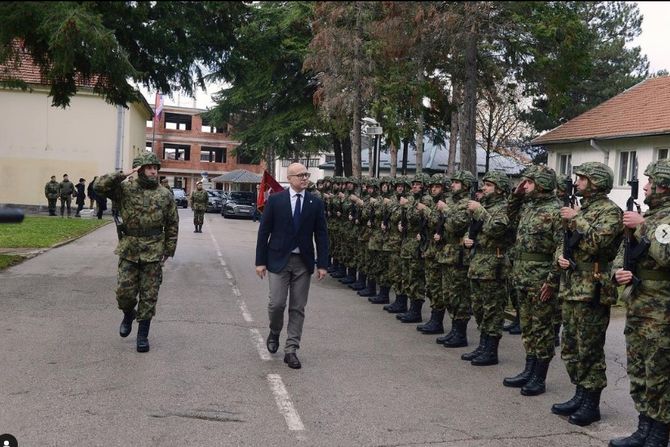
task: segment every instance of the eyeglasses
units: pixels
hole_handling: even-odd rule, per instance
[[[310,177],[311,175],[311,173],[300,173],[302,174],[297,174],[287,175],[287,177],[292,177],[290,176],[296,177],[303,178],[301,179],[306,179]]]

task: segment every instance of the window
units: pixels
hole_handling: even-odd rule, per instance
[[[186,145],[169,144],[165,144],[163,152],[163,159],[168,160],[185,161],[190,160],[190,146]]]
[[[146,127],[149,128],[153,128],[153,120],[147,120],[146,123]]]
[[[657,149],[657,155],[656,159],[659,160],[668,159],[670,150],[667,148],[661,148]]]
[[[207,162],[226,163],[227,155],[227,148],[222,148],[208,147],[202,146],[201,151],[200,162]]]
[[[309,158],[311,159],[301,159],[297,160],[297,163],[298,162],[309,168],[314,168],[318,167],[319,163],[319,159],[313,158]],[[283,159],[282,162],[282,167],[288,167],[288,166],[296,161],[292,160]]]
[[[627,182],[637,175],[637,166],[636,151],[626,151],[620,152],[619,159],[619,180],[618,185],[623,186],[627,185]]]
[[[175,188],[179,188],[184,189],[184,186],[183,186],[185,183],[184,177],[179,176],[175,176],[174,179],[173,187]]]
[[[202,123],[201,131],[204,133],[223,133],[223,128],[219,128],[212,125],[212,123],[207,120],[203,118]]]
[[[151,152],[153,151],[152,142],[148,142],[147,140],[145,147],[145,149],[147,152]]]
[[[559,154],[558,166],[558,170],[560,174],[571,176],[572,174],[571,154]]]
[[[335,155],[326,155],[325,158],[325,163],[335,163]]]
[[[165,128],[175,130],[191,130],[192,118],[190,115],[186,115],[173,113],[165,113]]]

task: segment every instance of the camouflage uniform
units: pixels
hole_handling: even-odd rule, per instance
[[[191,207],[193,211],[194,217],[193,222],[195,226],[195,232],[200,233],[202,232],[202,226],[204,222],[204,215],[206,211],[209,199],[208,193],[203,189],[198,190],[196,187],[196,190],[191,193],[190,200]]]
[[[123,182],[127,177],[122,173],[113,173],[101,176],[95,183],[95,192],[110,198],[118,204],[120,216],[123,220],[123,236],[114,252],[119,256],[117,298],[118,306],[124,313],[124,324],[130,324],[135,317],[140,323],[138,334],[138,352],[140,348],[140,336],[145,340],[149,330],[149,322],[155,314],[159,288],[162,282],[162,262],[168,257],[174,256],[176,248],[178,232],[178,216],[175,202],[165,188],[159,187],[158,182],[150,181],[141,169],[137,178],[130,182]],[[153,153],[138,156],[133,162],[133,167],[156,165],[160,168],[160,163]],[[128,336],[129,330],[121,336]],[[137,313],[134,309],[137,304]]]
[[[496,185],[496,192],[482,196],[481,205],[472,214],[472,220],[482,222],[482,228],[473,247],[474,253],[471,258],[467,276],[470,280],[473,311],[478,321],[481,338],[479,352],[475,356],[476,350],[463,356],[464,360],[470,360],[473,365],[481,366],[498,364],[498,344],[501,337],[504,318],[504,308],[508,298],[506,284],[506,274],[509,267],[509,260],[506,252],[509,245],[509,221],[505,196],[509,189],[509,180],[505,174],[489,170],[482,179],[483,183],[487,181]]]
[[[341,203],[340,214],[340,223],[342,246],[342,250],[341,254],[343,263],[348,268],[346,277],[339,279],[342,284],[352,284],[357,280],[356,259],[356,255],[358,251],[357,234],[354,222],[357,211],[357,207],[350,197],[352,194],[356,194],[356,189],[359,180],[353,177],[347,177],[345,184],[345,189]]]
[[[50,216],[56,216],[56,208],[57,200],[59,196],[59,184],[54,178],[45,184],[44,193],[48,201],[48,208]]]
[[[75,193],[75,188],[74,184],[67,179],[66,179],[59,183],[59,197],[61,202],[60,214],[62,218],[64,215],[65,209],[67,206],[67,216],[70,217],[71,213],[71,205],[72,197]]]
[[[386,205],[386,211],[381,226],[384,236],[383,250],[388,258],[388,262],[387,277],[396,293],[396,300],[391,304],[384,306],[384,309],[390,313],[401,313],[407,311],[407,296],[402,289],[402,281],[403,275],[400,254],[401,246],[405,237],[404,232],[399,229],[399,224],[403,219],[403,212],[399,202],[400,198],[405,196],[409,185],[412,185],[407,177],[397,177],[394,182],[394,187],[395,191],[394,195]]]
[[[648,248],[637,258],[636,267],[632,272],[641,282],[635,286],[627,285],[622,297],[626,307],[626,321],[625,332],[627,347],[627,367],[630,380],[630,392],[639,416],[638,432],[630,437],[639,441],[645,439],[652,445],[667,445],[670,419],[670,244],[667,238],[663,238],[663,228],[657,232],[660,226],[665,224],[666,235],[670,228],[670,193],[657,191],[658,186],[670,187],[670,161],[662,160],[649,165],[645,172],[651,183],[651,192],[644,200],[650,206],[644,215],[644,222],[637,226],[631,236],[629,244],[630,249],[635,248],[635,244],[645,244]],[[624,266],[623,249],[614,263],[613,273]],[[611,445],[634,445],[626,443],[630,438],[612,440]],[[650,437],[657,443],[651,444]]]
[[[389,294],[391,283],[388,273],[388,257],[383,250],[385,232],[381,229],[381,225],[387,213],[387,207],[383,199],[389,199],[393,196],[392,187],[393,185],[391,177],[382,177],[379,182],[380,188],[380,195],[372,201],[366,226],[370,227],[370,237],[368,243],[368,248],[370,255],[370,271],[373,277],[380,286],[378,296],[369,296],[368,300],[375,304],[385,304],[389,303]]]
[[[562,349],[561,355],[572,383],[577,387],[575,395],[570,401],[553,405],[552,410],[556,414],[570,415],[569,422],[578,425],[586,425],[600,419],[599,402],[601,392],[607,383],[605,372],[606,368],[604,348],[605,338],[610,316],[610,305],[616,302],[617,292],[608,275],[622,239],[622,210],[606,197],[613,185],[613,172],[608,166],[598,162],[588,162],[579,166],[575,171],[578,176],[587,178],[590,186],[586,192],[576,191],[584,196],[581,207],[576,216],[569,221],[570,229],[577,234],[578,242],[573,249],[574,270],[563,270],[561,275],[559,297],[562,301],[563,322]],[[561,244],[557,249],[557,257],[562,254],[564,248]]]
[[[367,193],[363,199],[363,205],[359,208],[356,223],[359,234],[359,251],[358,268],[361,273],[359,283],[351,287],[359,291],[357,295],[366,297],[375,296],[377,292],[377,278],[373,263],[369,242],[374,231],[373,222],[379,220],[375,213],[375,205],[379,200],[378,194],[379,184],[377,178],[369,178],[365,180]]]
[[[452,329],[446,336],[437,338],[437,342],[449,348],[463,347],[467,345],[467,325],[471,316],[471,304],[470,283],[467,276],[469,265],[469,258],[466,254],[463,244],[463,237],[467,232],[470,221],[470,217],[467,207],[469,200],[469,190],[476,182],[475,177],[467,170],[453,172],[450,179],[452,183],[450,196],[445,199],[446,209],[442,211],[443,221],[442,227],[437,230],[444,244],[436,259],[441,268],[442,280],[442,286],[446,309],[452,320]],[[455,184],[460,184],[460,189],[456,189]]]
[[[530,168],[523,176],[523,181],[532,181],[536,187],[531,193],[511,195],[508,209],[511,227],[516,229],[516,238],[513,250],[512,282],[519,300],[523,344],[526,354],[526,365],[523,371],[515,377],[507,378],[503,381],[504,386],[521,387],[521,395],[536,395],[544,393],[547,370],[550,362],[554,355],[554,335],[553,320],[558,306],[556,296],[546,301],[540,301],[540,288],[545,283],[551,284],[555,290],[559,277],[554,256],[557,247],[560,243],[562,235],[562,224],[559,212],[560,205],[554,191],[556,184],[556,176],[553,170],[544,166]]]

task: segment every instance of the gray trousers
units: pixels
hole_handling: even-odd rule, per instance
[[[299,255],[291,254],[286,267],[279,273],[268,272],[269,284],[269,299],[268,310],[270,325],[270,329],[273,334],[280,334],[283,327],[284,317],[284,311],[286,307],[287,297],[289,306],[286,344],[284,349],[285,353],[294,353],[299,349],[304,319],[304,312],[307,302],[311,276]]]

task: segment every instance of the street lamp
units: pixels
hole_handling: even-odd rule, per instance
[[[369,136],[374,136],[374,147],[372,164],[373,170],[372,170],[374,177],[379,178],[380,164],[379,157],[380,159],[380,148],[381,144],[380,137],[383,133],[383,129],[382,128],[377,121],[372,118],[366,117],[362,119],[363,128],[362,131]]]

